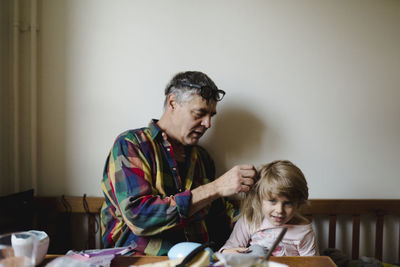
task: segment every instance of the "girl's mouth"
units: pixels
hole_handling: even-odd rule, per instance
[[[282,223],[283,222],[285,217],[275,216],[271,215],[273,216],[271,216],[275,222]]]

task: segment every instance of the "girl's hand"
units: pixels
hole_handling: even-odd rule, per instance
[[[223,253],[227,253],[228,255],[228,253],[232,254],[239,253],[245,253],[249,252],[249,248],[238,247],[236,248],[225,249],[221,252]]]

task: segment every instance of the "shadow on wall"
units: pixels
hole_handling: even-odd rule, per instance
[[[242,107],[231,107],[218,112],[212,122],[212,127],[206,137],[202,144],[214,159],[217,171],[217,176],[228,170],[237,164],[254,164],[254,158],[257,158],[263,148],[262,143],[263,140],[267,134],[267,128],[265,124],[265,120],[261,119],[256,115]],[[227,166],[229,164],[233,166]]]

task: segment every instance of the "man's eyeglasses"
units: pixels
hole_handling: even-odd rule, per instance
[[[223,98],[225,94],[225,91],[218,89],[216,90],[206,85],[207,86],[202,86],[198,84],[195,84],[187,82],[179,82],[180,85],[195,88],[200,89],[200,94],[203,98],[207,100],[207,101],[211,99],[211,98],[215,100],[216,101],[221,101]]]

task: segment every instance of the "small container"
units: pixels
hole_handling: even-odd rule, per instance
[[[11,233],[0,235],[0,267],[31,267],[35,266],[35,257],[39,243],[37,238],[34,234],[27,232],[14,232],[16,233]]]
[[[0,267],[6,267],[10,266],[15,267],[32,267],[41,263],[45,257],[47,253],[49,245],[49,238],[47,234],[42,231],[31,230],[29,231],[11,233],[0,235]]]
[[[50,240],[48,236],[44,231],[31,230],[27,232],[35,235],[38,240],[38,244],[37,249],[35,256],[35,264],[38,265],[42,262],[46,255],[48,250]]]

